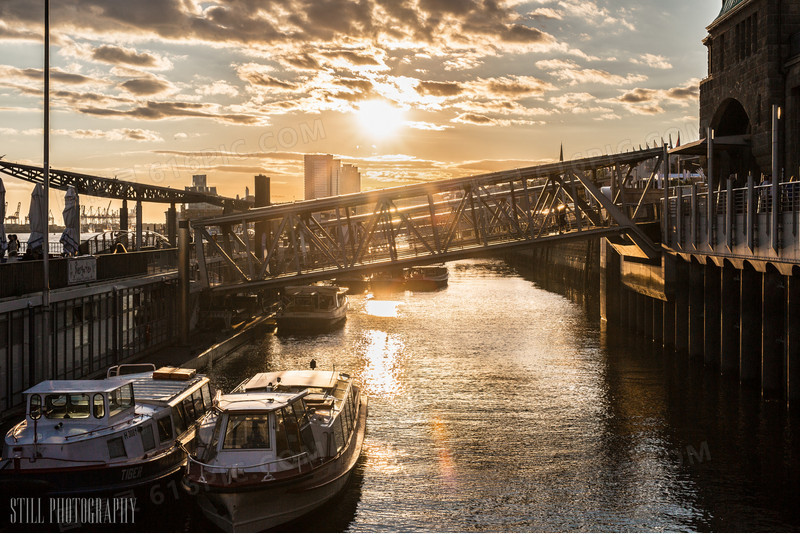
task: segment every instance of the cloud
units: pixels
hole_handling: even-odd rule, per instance
[[[433,123],[422,121],[405,121],[404,125],[410,128],[414,129],[432,131],[442,131],[453,128],[452,126],[446,125],[441,125]]]
[[[224,80],[216,80],[210,83],[199,84],[200,86],[195,89],[195,93],[201,95],[222,95],[232,97],[236,97],[239,93],[238,89]]]
[[[467,124],[485,125],[489,125],[495,123],[493,119],[484,115],[482,115],[471,113],[463,113],[451,121],[456,122]]]
[[[420,94],[436,96],[454,96],[462,93],[464,89],[458,83],[452,82],[420,81],[417,86],[417,90]]]
[[[647,53],[639,56],[638,58],[634,57],[630,61],[635,64],[645,65],[657,69],[664,69],[664,70],[673,68],[672,64],[664,56]]]
[[[121,128],[123,129],[106,130],[84,129],[67,130],[61,129],[52,131],[54,134],[67,136],[75,138],[119,140],[146,142],[164,141],[160,134],[154,131],[134,128]]]
[[[673,104],[684,107],[697,103],[699,96],[699,82],[693,79],[683,86],[666,89],[635,88],[624,92],[619,96],[611,100],[621,104],[630,112],[636,114],[652,115],[664,112],[664,105]]]
[[[541,60],[536,62],[536,66],[541,69],[549,71],[551,75],[560,80],[565,81],[572,85],[589,83],[609,85],[622,85],[644,81],[648,77],[641,75],[629,74],[625,76],[610,73],[601,69],[583,68],[575,62],[570,60]]]
[[[119,84],[120,87],[137,96],[149,96],[166,92],[173,89],[172,84],[167,81],[154,76],[149,75],[127,80]]]
[[[297,88],[296,84],[276,78],[266,73],[272,70],[270,67],[253,63],[247,63],[249,64],[237,65],[235,69],[239,78],[253,85],[278,89],[291,90]]]
[[[148,120],[191,118],[207,118],[225,122],[241,124],[256,124],[265,121],[261,117],[244,113],[224,113],[217,105],[189,102],[159,102],[149,101],[142,105],[127,109],[85,107],[78,109],[79,112],[96,117],[125,118]]]
[[[92,49],[91,54],[92,59],[98,61],[114,65],[128,65],[140,68],[148,68],[167,69],[173,67],[170,61],[149,52],[138,52],[134,49],[126,48],[114,45],[106,44]]]
[[[68,72],[56,67],[50,68],[50,79],[53,83],[68,85],[97,84],[108,84],[106,81],[73,72]],[[44,76],[43,69],[31,68],[22,69],[8,65],[0,65],[0,79],[7,80],[35,81],[43,83]]]

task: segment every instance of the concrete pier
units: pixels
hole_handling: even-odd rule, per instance
[[[713,367],[718,367],[720,363],[720,345],[721,315],[721,279],[720,268],[711,262],[705,264],[704,275],[704,364]]]
[[[702,356],[704,349],[704,266],[692,261],[689,265],[689,336],[688,351],[690,356]]]
[[[787,278],[787,321],[786,330],[787,336],[786,359],[786,395],[790,406],[800,403],[800,274],[796,273]]]
[[[763,398],[780,398],[783,393],[785,361],[785,342],[784,338],[785,326],[786,298],[786,285],[782,276],[778,272],[769,268],[763,275],[762,318],[763,322],[762,331],[761,385]]]
[[[761,302],[761,274],[746,264],[744,269],[740,271],[740,346],[739,367],[740,371],[739,378],[742,383],[758,383],[760,378],[761,356],[761,327],[762,323]]]
[[[674,346],[676,351],[683,352],[688,352],[689,346],[689,310],[690,302],[689,272],[690,264],[684,261],[678,260],[675,265],[676,275],[676,280],[681,282],[675,283],[675,311],[674,320],[675,324],[674,337]]]
[[[721,318],[720,347],[720,369],[723,374],[739,374],[740,328],[740,272],[727,262],[721,272],[721,305],[720,314]]]

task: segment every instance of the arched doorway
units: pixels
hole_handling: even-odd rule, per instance
[[[729,176],[734,180],[734,187],[745,187],[748,174],[752,174],[757,184],[760,178],[761,172],[759,165],[752,156],[750,145],[748,145],[719,151],[715,157],[716,165],[714,174],[718,184],[723,187]],[[719,106],[711,121],[711,126],[714,130],[716,139],[732,136],[741,136],[751,134],[751,121],[746,111],[738,100],[731,98],[722,102]]]

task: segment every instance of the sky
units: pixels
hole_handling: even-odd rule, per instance
[[[363,190],[469,175],[555,161],[563,143],[565,159],[620,152],[680,136],[682,142],[698,139],[698,84],[707,74],[707,52],[701,41],[722,6],[719,0],[307,0],[51,0],[51,167],[176,188],[190,185],[192,174],[205,174],[221,195],[242,197],[257,173],[271,176],[273,203],[303,199],[303,154],[330,153],[361,169]],[[43,0],[0,0],[0,154],[8,161],[41,165],[43,130]],[[3,175],[11,213],[20,200],[26,213],[32,185]],[[145,206],[145,220],[163,221],[163,205]],[[53,192],[50,202],[58,223],[64,193]],[[106,207],[108,200],[81,197],[82,204]]]

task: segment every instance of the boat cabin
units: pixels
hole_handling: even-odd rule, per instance
[[[344,305],[346,301],[345,290],[336,286],[289,286],[285,288],[282,298],[283,305],[285,310],[299,311],[330,310],[336,309]]]
[[[45,381],[40,383],[24,392],[27,407],[26,416],[30,423],[42,419],[63,425],[95,423],[105,425],[114,420],[133,414],[134,404],[133,380],[117,379],[113,380],[91,380]]]

